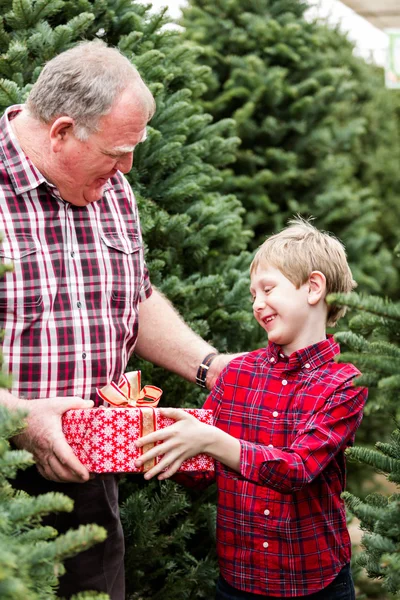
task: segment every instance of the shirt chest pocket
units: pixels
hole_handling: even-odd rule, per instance
[[[0,260],[7,265],[12,265],[12,271],[5,274],[0,281],[2,292],[0,298],[0,308],[2,313],[7,312],[21,316],[28,321],[33,320],[43,312],[43,303],[40,267],[40,252],[34,239],[29,236],[16,234],[6,238],[0,245]]]
[[[144,268],[143,245],[140,236],[136,233],[123,233],[113,230],[103,230],[101,237],[105,262],[107,287],[111,297],[111,302],[136,302],[138,298],[144,275]]]

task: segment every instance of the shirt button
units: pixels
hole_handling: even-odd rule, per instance
[[[283,386],[287,385],[288,381],[284,379],[283,381],[282,379],[282,385],[285,385]]]
[[[275,411],[272,413],[273,417],[277,417],[279,413],[277,412],[279,411]]]
[[[85,359],[86,358],[86,354],[84,351],[82,354],[82,358]]]
[[[271,512],[267,509],[265,510],[264,511],[264,515],[268,516],[270,513]]]
[[[80,301],[77,302],[77,307],[80,308],[81,308],[82,305]]]
[[[269,545],[268,542],[264,542],[263,545],[264,548],[268,548]]]
[[[73,258],[75,254],[74,251],[71,251],[70,256]]]
[[[270,360],[271,363],[274,363],[275,362],[275,358],[273,357],[271,357]]]
[[[303,366],[305,366],[305,368],[309,369],[311,365],[309,364],[311,363],[307,363]]]
[[[270,448],[274,448],[273,444],[269,444],[268,447]]]
[[[283,358],[285,358],[285,355],[282,353],[280,353],[280,357]]]

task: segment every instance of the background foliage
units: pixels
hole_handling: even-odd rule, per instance
[[[182,18],[183,30],[165,28],[165,16],[131,0],[0,0],[0,109],[25,100],[45,61],[83,39],[101,38],[120,49],[135,63],[157,100],[157,112],[150,125],[148,140],[135,151],[134,167],[129,177],[139,205],[152,280],[170,299],[192,327],[222,351],[249,350],[266,342],[252,320],[248,290],[248,267],[254,248],[269,234],[280,229],[293,214],[313,215],[317,226],[330,230],[345,242],[353,271],[361,292],[388,295],[395,299],[398,294],[398,257],[392,252],[398,238],[399,95],[384,89],[382,71],[353,56],[353,47],[340,33],[304,19],[305,4],[297,0],[191,0]],[[200,495],[169,483],[144,484],[141,477],[126,477],[121,486],[122,513],[127,539],[128,590],[130,599],[211,598],[217,570],[214,549],[214,489]],[[205,394],[172,375],[134,358],[131,366],[142,369],[144,383],[151,382],[163,388],[165,405],[200,406]],[[385,436],[391,424],[376,412],[365,419],[358,439],[370,445]],[[349,481],[354,490],[362,490],[364,466]],[[379,411],[382,400],[373,394],[371,406]]]

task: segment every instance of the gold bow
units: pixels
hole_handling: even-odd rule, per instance
[[[127,408],[132,407],[136,408],[147,407],[155,407],[157,406],[163,392],[160,388],[150,385],[145,386],[140,390],[141,371],[132,371],[126,373],[120,377],[118,384],[112,382],[102,388],[97,390],[98,395],[105,401],[114,406],[122,408]]]

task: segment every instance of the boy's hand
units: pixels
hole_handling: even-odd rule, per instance
[[[136,462],[136,467],[141,467],[146,461],[151,460],[157,456],[164,455],[162,459],[151,469],[145,473],[144,478],[149,480],[157,474],[159,481],[171,477],[179,468],[183,461],[205,451],[210,441],[212,440],[215,427],[202,423],[192,416],[180,409],[170,408],[162,408],[159,413],[165,417],[174,419],[176,422],[172,425],[168,427],[154,432],[148,435],[138,439],[135,443],[137,447],[141,447],[147,444],[162,441],[164,442],[156,446],[141,456]]]

